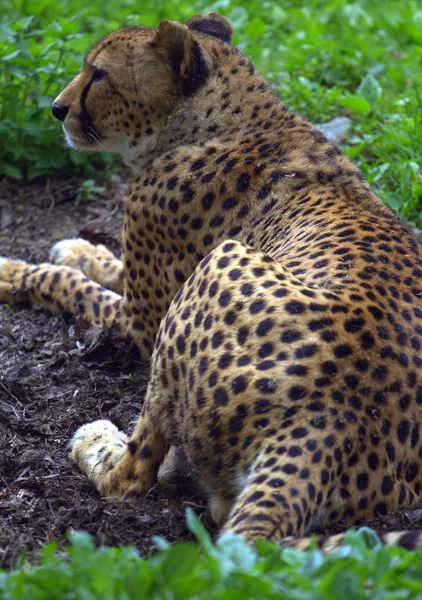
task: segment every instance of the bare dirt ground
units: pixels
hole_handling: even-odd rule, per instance
[[[47,541],[56,540],[64,544],[68,530],[83,529],[91,533],[98,543],[112,545],[135,544],[144,555],[153,550],[152,535],[164,536],[170,541],[185,539],[189,536],[184,517],[186,506],[192,506],[211,526],[204,509],[204,500],[198,495],[187,494],[183,488],[171,499],[154,488],[144,499],[128,504],[121,504],[100,499],[94,488],[69,460],[67,445],[69,439],[80,424],[100,418],[108,418],[127,431],[137,416],[146,388],[149,365],[136,362],[128,346],[109,333],[86,329],[83,322],[70,316],[54,316],[39,308],[26,306],[10,307],[0,305],[0,565],[4,568],[12,568],[24,547],[33,552]],[[53,242],[68,237],[83,237],[95,243],[104,243],[118,254],[125,186],[116,177],[109,185],[104,197],[94,202],[77,202],[76,195],[80,181],[51,181],[24,186],[0,184],[0,255],[36,262],[46,261]],[[368,523],[377,530],[422,529],[422,503],[418,508],[402,512]]]

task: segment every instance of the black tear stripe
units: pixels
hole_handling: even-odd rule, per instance
[[[192,40],[193,47],[192,48],[192,59],[185,77],[182,84],[182,91],[185,96],[191,96],[204,84],[208,76],[208,69],[202,54],[199,44],[194,40]]]
[[[100,137],[94,126],[92,118],[87,109],[86,104],[86,99],[93,83],[95,82],[96,73],[95,71],[90,81],[85,87],[82,92],[81,97],[81,111],[79,116],[83,131],[89,142],[94,143],[96,142],[92,135]],[[129,108],[129,104],[119,90],[108,80],[108,82],[113,91],[120,96],[127,110]]]
[[[94,127],[92,118],[89,113],[86,107],[86,99],[87,97],[95,77],[95,72],[90,81],[85,87],[82,92],[81,97],[81,111],[79,117],[84,134],[87,139],[90,143],[94,143],[93,132],[97,133],[96,132]]]

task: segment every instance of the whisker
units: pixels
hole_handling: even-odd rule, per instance
[[[101,137],[99,135],[90,125],[88,135],[89,136],[96,141],[105,151],[106,149],[106,148]]]

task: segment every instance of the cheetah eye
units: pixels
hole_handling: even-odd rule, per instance
[[[94,72],[92,80],[92,82],[99,82],[105,79],[107,75],[105,71],[101,69],[95,69]]]

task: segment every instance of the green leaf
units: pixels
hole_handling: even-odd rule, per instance
[[[5,175],[14,179],[18,180],[22,180],[23,178],[23,174],[21,170],[21,169],[14,165],[6,163],[2,163],[0,166],[0,172]]]
[[[382,544],[376,532],[372,530],[368,527],[362,527],[357,531],[357,536],[362,539],[365,543],[367,548],[373,550],[381,548]],[[343,544],[347,542],[347,536],[346,534]]]
[[[11,60],[20,54],[20,50],[18,49],[9,54],[5,56],[2,56],[2,61],[6,61],[6,62]]]
[[[230,573],[238,571],[248,571],[252,570],[256,563],[257,557],[256,553],[246,541],[238,535],[229,534],[220,538],[217,544],[217,547],[220,552],[220,564],[224,567],[223,576],[226,576]]]
[[[363,80],[356,90],[356,94],[360,97],[366,100],[372,108],[377,105],[381,97],[382,93],[382,89],[380,85],[373,75],[368,74]]]
[[[344,149],[345,153],[353,160],[354,159],[361,154],[362,150],[367,146],[368,142],[366,140],[348,148]]]
[[[361,97],[350,94],[340,99],[340,104],[344,107],[349,109],[356,114],[361,115],[365,115],[371,108],[370,103],[365,99]]]
[[[246,25],[249,19],[249,15],[247,9],[242,6],[238,6],[233,9],[228,17],[232,25],[234,30],[239,29]]]
[[[171,544],[164,538],[160,536],[154,536],[153,535],[152,540],[159,550],[164,550],[168,548]]]
[[[54,100],[54,97],[49,95],[40,95],[38,98],[38,107],[41,108],[51,107],[52,104]]]
[[[194,512],[191,508],[187,508],[186,513],[186,518],[189,529],[194,534],[196,538],[205,549],[209,549],[212,548],[212,544],[211,537]]]

